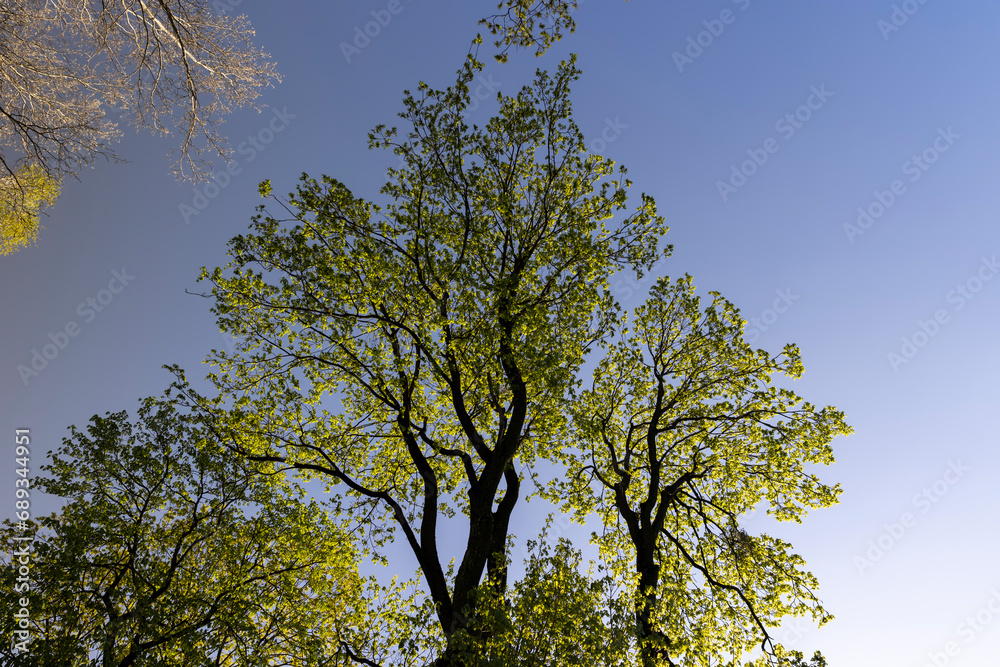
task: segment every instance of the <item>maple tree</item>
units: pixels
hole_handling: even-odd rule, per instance
[[[634,318],[644,335],[607,352],[592,390],[579,392],[581,365],[631,325],[610,291],[609,278],[620,270],[641,273],[671,251],[659,242],[667,228],[647,194],[625,214],[631,182],[605,158],[588,153],[571,113],[570,85],[580,74],[572,60],[511,96],[499,96],[500,111],[482,127],[465,123],[469,83],[481,65],[471,55],[453,88],[406,93],[402,117],[411,127],[401,140],[395,128],[377,127],[369,136],[370,147],[394,150],[402,162],[382,189],[384,205],[357,197],[339,180],[306,176],[287,200],[273,196],[268,181],[260,189],[289,215],[281,219],[262,206],[248,233],[231,240],[229,266],[205,271],[220,328],[238,340],[234,352],[213,354],[221,427],[233,452],[250,461],[271,462],[332,485],[336,510],[377,558],[389,558],[385,546],[394,540],[410,548],[434,623],[422,632],[423,653],[442,665],[498,665],[515,623],[517,598],[508,581],[510,526],[525,484],[544,463],[564,466],[569,483],[548,485],[547,496],[582,519],[595,513],[606,528],[598,544],[620,600],[629,600],[635,620],[615,664],[704,664],[759,644],[773,661],[785,655],[767,632],[786,614],[812,613],[820,623],[829,617],[812,591],[815,581],[783,541],[744,533],[737,519],[763,500],[783,519],[835,501],[838,489],[824,485],[803,466],[831,463],[830,439],[849,430],[834,409],[816,410],[787,391],[764,388],[773,372],[796,376],[802,369],[794,346],[774,359],[742,342],[742,321],[733,307],[717,300],[700,320],[686,280],[674,291],[661,282]],[[577,612],[614,626],[611,600],[583,596]],[[591,412],[619,425],[631,420],[627,433],[594,430]],[[441,544],[441,531],[458,525],[467,537],[465,545]],[[642,347],[661,352],[642,363]]]

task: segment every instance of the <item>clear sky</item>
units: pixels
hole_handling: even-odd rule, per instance
[[[675,277],[690,271],[701,293],[717,289],[743,311],[753,343],[775,352],[788,341],[800,345],[806,372],[793,388],[813,403],[840,407],[857,434],[835,442],[837,464],[822,474],[845,487],[841,505],[811,514],[802,525],[773,527],[756,517],[750,523],[791,540],[821,581],[821,597],[837,619],[819,631],[802,624],[787,634],[785,643],[808,652],[820,647],[833,665],[995,667],[1000,648],[1000,539],[997,492],[1000,383],[1000,188],[1000,5],[968,0],[842,0],[838,2],[587,0],[577,13],[579,29],[541,59],[518,52],[507,65],[487,64],[481,90],[514,94],[538,66],[554,69],[559,59],[578,52],[583,75],[573,93],[577,121],[595,149],[628,166],[636,190],[651,193],[672,229],[666,237],[676,251],[660,272]],[[258,43],[274,56],[285,81],[265,94],[263,113],[236,111],[224,129],[240,151],[229,183],[203,201],[168,174],[170,140],[127,132],[119,150],[129,164],[100,164],[66,186],[34,247],[0,259],[3,322],[0,349],[0,428],[12,480],[14,428],[31,428],[34,468],[72,425],[104,411],[136,410],[138,397],[162,393],[170,379],[162,364],[177,363],[197,382],[208,370],[200,364],[210,349],[226,346],[203,299],[190,295],[200,267],[225,264],[225,242],[247,228],[264,177],[285,194],[303,171],[335,176],[360,196],[375,198],[392,155],[366,149],[366,133],[378,122],[395,123],[404,87],[449,85],[482,16],[494,2],[401,0],[402,10],[359,52],[346,56],[341,45],[389,2],[229,1],[255,25]],[[17,370],[54,339],[65,344],[40,373],[24,378]],[[638,305],[648,284],[621,283],[619,294],[626,306]],[[0,505],[2,516],[13,515],[13,492]],[[186,221],[181,208],[205,205]],[[489,117],[485,102],[472,121]]]

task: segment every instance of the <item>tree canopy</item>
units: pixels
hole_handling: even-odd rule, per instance
[[[614,181],[611,161],[586,153],[582,134],[572,120],[568,86],[579,74],[572,62],[562,65],[555,77],[539,71],[535,84],[502,101],[500,114],[481,129],[460,120],[469,98],[467,85],[480,65],[470,58],[454,87],[441,91],[421,85],[418,98],[408,94],[402,116],[413,125],[405,140],[396,143],[396,130],[379,127],[370,136],[371,147],[392,147],[407,163],[392,173],[382,192],[393,200],[385,209],[354,197],[342,183],[324,176],[321,183],[307,177],[289,203],[298,211],[290,228],[264,213],[255,220],[254,234],[232,240],[230,272],[210,272],[221,328],[245,340],[235,356],[218,355],[220,388],[228,396],[240,396],[234,428],[250,425],[238,451],[253,458],[270,460],[347,485],[352,514],[367,518],[358,528],[379,544],[398,528],[416,556],[446,638],[469,631],[471,600],[487,569],[501,591],[506,585],[505,551],[511,514],[521,494],[518,467],[552,455],[566,434],[566,400],[583,357],[607,330],[615,310],[606,277],[625,266],[649,267],[657,257],[657,241],[664,228],[651,199],[643,196],[639,207],[612,230],[601,223],[625,206],[629,184],[622,169]],[[468,542],[451,581],[438,548],[438,519],[457,510],[468,516]],[[340,412],[331,415],[320,403],[334,394],[340,398]]]
[[[249,41],[254,32],[244,17],[219,14],[211,0],[124,0],[114,5],[87,0],[8,0],[0,8],[0,219],[0,254],[9,254],[36,241],[41,212],[57,198],[61,181],[98,158],[121,159],[110,145],[120,137],[120,130],[107,114],[112,107],[129,124],[166,135],[175,130],[181,141],[175,150],[174,172],[180,178],[204,179],[211,161],[199,157],[207,151],[226,157],[232,151],[218,129],[221,119],[235,107],[251,106],[263,87],[281,80],[272,61]],[[496,38],[497,60],[504,62],[512,48],[533,48],[539,57],[566,33],[575,31],[578,0],[504,0],[497,4],[497,12],[480,21]]]
[[[702,308],[689,275],[679,280],[659,279],[630,321],[622,318],[618,340],[597,364],[592,385],[572,404],[575,450],[565,457],[567,476],[552,482],[549,497],[580,516],[593,511],[601,517],[605,531],[595,540],[613,570],[638,576],[637,624],[640,635],[664,664],[713,665],[731,655],[736,658],[756,645],[774,658],[781,654],[769,631],[786,616],[808,614],[822,625],[830,618],[814,592],[817,582],[787,542],[765,535],[749,535],[739,521],[763,502],[778,520],[800,520],[806,510],[835,504],[841,489],[824,484],[806,465],[833,463],[831,439],[851,432],[840,412],[832,408],[817,409],[787,389],[770,386],[774,373],[797,379],[803,370],[798,348],[788,344],[779,356],[751,348],[742,338],[743,322],[734,306],[715,292],[710,306]]]
[[[108,113],[114,107],[126,123],[162,134],[178,133],[174,166],[177,176],[200,178],[209,164],[199,156],[209,151],[228,156],[230,149],[218,130],[219,121],[235,107],[251,105],[263,87],[279,79],[273,63],[249,41],[254,33],[245,18],[216,14],[210,0],[123,0],[114,4],[89,0],[6,0],[0,7],[0,203],[0,231],[6,252],[32,241],[38,224],[38,201],[52,202],[57,191],[53,185],[100,157],[119,159],[111,145],[121,134]],[[36,180],[43,174],[46,186],[40,190]]]
[[[576,26],[575,13],[584,0],[501,0],[497,5],[498,13],[490,15],[480,21],[493,35],[499,38],[493,43],[499,52],[494,56],[499,62],[506,62],[512,48],[535,48],[535,56],[541,56],[567,33],[575,33]]]
[[[645,306],[623,314],[608,286],[617,271],[643,272],[671,251],[660,242],[666,228],[651,198],[642,194],[634,211],[624,214],[631,183],[608,159],[588,153],[571,113],[570,85],[580,74],[572,60],[551,76],[543,71],[515,96],[499,96],[500,111],[481,128],[463,121],[470,81],[481,64],[470,57],[452,88],[405,93],[403,117],[409,127],[401,140],[395,128],[377,127],[369,136],[370,147],[391,149],[403,159],[382,189],[384,205],[358,198],[338,179],[303,177],[296,193],[277,201],[289,217],[277,218],[263,205],[248,234],[232,239],[229,266],[207,271],[220,327],[240,340],[234,353],[215,353],[218,424],[232,452],[250,461],[272,462],[334,486],[336,512],[379,558],[390,539],[409,545],[436,622],[424,641],[439,665],[484,665],[501,658],[490,646],[507,645],[516,607],[508,580],[510,525],[525,483],[546,484],[545,495],[581,519],[594,515],[605,527],[595,539],[619,600],[627,600],[634,620],[615,664],[707,665],[738,658],[756,644],[774,661],[785,655],[768,632],[786,615],[810,613],[822,623],[829,617],[813,591],[815,581],[786,542],[742,530],[738,518],[763,501],[779,519],[798,519],[806,509],[834,503],[839,489],[825,485],[804,466],[832,462],[831,438],[850,431],[834,408],[816,409],[787,390],[766,387],[774,372],[796,377],[802,366],[794,345],[775,358],[744,343],[739,311],[719,297],[702,313],[689,280],[658,282]],[[606,349],[590,390],[579,392],[583,362]],[[462,526],[466,544],[442,544],[440,536],[444,526]],[[613,604],[588,598],[595,617],[611,624]],[[543,464],[563,467],[564,480],[538,480]]]
[[[85,433],[75,429],[42,470],[49,474],[35,480],[35,487],[67,501],[59,513],[38,519],[31,563],[32,601],[27,652],[5,643],[0,649],[5,664],[32,665],[245,665],[258,664],[319,665],[338,633],[337,624],[357,613],[363,587],[350,540],[317,503],[301,498],[282,477],[245,467],[217,445],[194,414],[178,410],[175,399],[145,399],[134,422],[123,411],[93,418]],[[25,592],[14,589],[14,569],[5,566],[3,596],[10,610]],[[13,614],[5,614],[1,626],[7,639],[14,637]],[[16,545],[14,526],[8,522],[3,532],[6,545]]]
[[[34,243],[37,238],[40,215],[44,208],[54,204],[60,190],[60,182],[37,165],[24,164],[15,173],[0,177],[0,255],[9,254]]]
[[[832,440],[851,431],[836,408],[813,406],[784,385],[804,371],[794,344],[775,354],[749,346],[738,309],[715,291],[703,307],[690,277],[657,279],[644,304],[625,312],[610,286],[619,273],[641,276],[671,254],[665,222],[649,195],[634,196],[625,168],[589,151],[572,114],[571,87],[580,75],[573,57],[512,95],[498,95],[498,112],[482,126],[468,123],[469,88],[482,64],[469,55],[452,87],[404,92],[401,130],[380,124],[368,135],[370,149],[390,150],[401,159],[377,195],[364,199],[335,177],[302,175],[295,192],[278,198],[267,180],[249,232],[230,240],[228,265],[202,270],[220,329],[237,339],[232,352],[212,351],[214,395],[195,392],[180,370],[165,397],[145,399],[134,421],[124,411],[94,418],[85,433],[73,429],[37,484],[70,502],[61,513],[40,520],[36,543],[41,607],[32,618],[36,664],[330,665],[476,667],[702,667],[764,665],[825,667],[819,652],[808,662],[776,641],[772,632],[788,616],[808,615],[821,625],[831,618],[818,597],[816,579],[786,541],[751,530],[744,517],[759,507],[783,522],[837,502],[840,487],[823,482],[814,467],[833,463]],[[523,563],[514,563],[515,523],[531,502],[550,504],[593,529],[591,558],[566,538],[531,540]],[[570,3],[507,3],[529,32],[551,29],[542,18]],[[543,48],[557,38],[563,23],[542,34]],[[388,565],[391,582],[374,572]]]

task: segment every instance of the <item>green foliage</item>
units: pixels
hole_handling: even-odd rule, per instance
[[[769,636],[786,615],[809,615],[821,624],[829,619],[802,559],[781,539],[748,533],[740,519],[762,505],[778,520],[800,520],[808,510],[836,503],[840,488],[824,484],[810,466],[832,463],[832,438],[851,432],[839,410],[815,407],[771,381],[773,375],[800,376],[803,364],[794,344],[775,356],[746,344],[738,310],[717,293],[703,310],[690,278],[659,280],[630,318],[610,293],[609,278],[619,271],[647,272],[670,248],[659,249],[666,227],[646,194],[632,213],[624,213],[631,184],[609,159],[589,154],[571,112],[570,87],[580,74],[572,60],[511,96],[499,96],[499,113],[482,127],[465,123],[470,84],[482,64],[469,57],[454,86],[438,91],[424,84],[404,98],[405,135],[380,125],[369,136],[370,148],[389,149],[401,157],[376,203],[356,196],[336,178],[303,176],[296,192],[283,201],[265,180],[259,193],[278,202],[291,218],[279,219],[261,205],[249,233],[232,239],[228,266],[204,271],[221,329],[238,338],[234,353],[212,352],[218,396],[207,398],[190,389],[181,372],[166,399],[147,399],[134,424],[122,412],[94,419],[86,434],[73,430],[40,486],[71,501],[63,513],[43,520],[37,549],[44,607],[34,620],[40,656],[83,664],[96,653],[112,664],[347,664],[458,667],[628,667],[736,665],[759,646],[758,666],[825,667],[818,653],[809,666]],[[526,482],[575,518],[600,524],[592,536],[602,559],[584,572],[581,553],[567,540],[532,542],[522,578],[510,583],[511,524]],[[402,572],[386,545],[407,544],[419,567],[414,580],[385,582],[357,571],[362,557]],[[305,500],[297,481],[327,484],[325,505]],[[601,350],[593,383],[583,391],[580,368]],[[441,537],[455,530],[467,537],[465,544]]]
[[[500,13],[489,16],[479,21],[495,36],[500,36],[494,43],[500,52],[493,57],[500,62],[506,62],[511,48],[535,48],[535,56],[542,56],[552,44],[560,40],[565,33],[573,33],[577,24],[573,15],[578,10],[578,0],[503,0],[496,5]]]
[[[451,637],[452,658],[469,667],[630,667],[637,664],[631,606],[619,593],[612,578],[606,574],[595,576],[593,564],[583,572],[581,552],[567,539],[561,537],[554,546],[547,540],[548,525],[539,540],[527,542],[528,560],[524,563],[525,573],[510,589],[497,596],[496,581],[487,580],[475,592],[475,617],[469,625]]]
[[[571,33],[575,31],[575,21],[571,15],[577,10],[577,0],[504,0],[497,4],[497,9],[503,12],[485,18],[480,21],[494,36],[500,36],[494,45],[501,51],[494,57],[500,62],[506,62],[511,47],[529,48],[535,47],[537,56],[543,55],[553,43],[560,40],[564,31]]]
[[[788,667],[827,667],[827,662],[819,651],[815,652],[810,661],[806,663],[801,652],[796,651],[791,653],[785,658],[788,662]]]
[[[526,564],[526,573],[513,588],[511,596],[510,631],[505,638],[505,664],[529,667],[623,667],[634,662],[634,623],[631,606],[617,588],[614,579],[606,574],[597,578],[592,572],[581,572],[582,554],[566,538],[560,538],[554,548],[544,541],[527,543],[531,554]]]
[[[795,345],[773,357],[746,344],[738,311],[717,294],[703,311],[690,279],[660,280],[630,321],[608,290],[610,276],[625,269],[641,273],[671,249],[656,250],[666,229],[647,195],[633,214],[606,225],[625,205],[630,182],[604,158],[588,154],[573,119],[568,87],[580,74],[571,60],[511,97],[499,96],[500,112],[482,128],[467,125],[468,85],[481,65],[470,57],[453,87],[435,91],[425,84],[404,99],[405,138],[380,125],[369,136],[370,147],[393,149],[403,166],[389,171],[381,205],[356,197],[340,180],[303,176],[297,192],[281,203],[292,219],[279,221],[262,206],[250,233],[231,240],[229,266],[201,273],[211,283],[219,325],[240,340],[234,354],[214,353],[212,379],[226,398],[211,405],[230,450],[247,460],[275,462],[333,486],[333,508],[351,526],[363,553],[385,563],[384,545],[400,536],[415,555],[426,598],[413,597],[412,631],[400,660],[437,657],[436,665],[571,665],[587,663],[706,666],[735,661],[759,646],[771,664],[786,659],[768,632],[786,616],[808,614],[821,624],[830,618],[814,592],[816,580],[785,541],[744,531],[739,519],[763,503],[778,520],[799,520],[806,510],[833,504],[840,493],[805,467],[833,462],[830,440],[851,431],[835,408],[817,409],[787,389],[769,386],[774,373],[797,378],[803,367]],[[594,538],[606,573],[596,580],[578,573],[579,557],[567,543],[542,547],[513,588],[508,584],[510,523],[526,476],[579,521],[595,516],[604,525]],[[443,526],[466,531],[469,541],[446,568],[437,541]],[[590,389],[579,392],[581,365],[599,347],[606,349]],[[547,482],[537,472],[555,464],[566,472]]]
[[[355,196],[345,184],[325,176],[319,181],[305,176],[287,204],[292,221],[277,220],[262,207],[250,233],[230,242],[231,265],[201,275],[212,283],[220,327],[241,340],[235,354],[215,353],[216,384],[234,403],[227,429],[235,451],[254,460],[273,460],[342,488],[335,505],[343,520],[353,522],[369,553],[378,558],[383,544],[398,531],[416,556],[440,626],[453,651],[475,615],[475,594],[485,574],[502,591],[506,585],[505,553],[510,516],[520,495],[521,468],[550,458],[567,445],[567,405],[584,357],[615,321],[616,307],[607,278],[623,268],[648,269],[659,256],[656,245],[665,228],[652,199],[644,195],[638,208],[610,229],[603,223],[625,207],[630,181],[605,158],[587,154],[583,135],[573,121],[568,87],[580,75],[573,62],[563,63],[554,77],[539,71],[534,85],[500,101],[500,113],[481,128],[462,121],[470,101],[468,86],[481,65],[470,57],[453,88],[437,91],[422,83],[417,97],[407,92],[401,116],[411,127],[404,140],[382,125],[370,135],[370,147],[391,149],[404,159],[380,192],[389,200],[383,207]],[[447,572],[436,539],[446,521],[459,522],[469,533],[468,545],[458,553],[456,572]]]
[[[0,178],[0,255],[10,254],[30,245],[36,241],[39,227],[39,218],[43,207],[53,205],[59,194],[60,182],[38,165],[24,165],[16,173]]]
[[[229,458],[195,416],[179,411],[173,400],[146,399],[133,424],[124,412],[93,418],[85,433],[75,429],[43,469],[49,475],[36,480],[36,487],[68,501],[59,513],[38,519],[32,565],[30,654],[18,656],[18,664],[59,665],[321,665],[337,652],[338,627],[359,610],[363,584],[356,571],[354,550],[349,540],[316,503],[294,495],[281,475],[264,475]],[[4,614],[4,637],[12,637],[11,614]],[[13,525],[4,526],[4,542],[12,545]],[[6,581],[2,595],[11,599],[14,582]],[[11,665],[10,644],[0,647]],[[4,578],[14,578],[5,563]]]
[[[819,651],[816,651],[808,663],[806,662],[803,654],[798,651],[787,651],[778,646],[775,654],[776,664],[780,667],[828,667],[827,661]],[[748,663],[745,667],[770,667],[775,663],[767,658],[761,658],[752,663]]]
[[[777,519],[799,521],[806,510],[835,504],[841,488],[824,484],[806,465],[833,463],[831,439],[851,432],[840,412],[830,407],[819,410],[787,389],[769,385],[776,372],[796,379],[803,370],[798,348],[789,344],[777,357],[750,347],[742,338],[744,322],[734,307],[717,293],[703,311],[689,276],[673,282],[661,277],[631,320],[621,317],[620,338],[597,365],[592,386],[573,405],[573,434],[581,446],[563,459],[571,473],[550,485],[548,495],[580,515],[595,511],[603,520],[604,533],[594,538],[612,569],[622,575],[639,574],[635,595],[641,634],[650,647],[648,653],[704,667],[760,646],[773,656],[777,650],[767,630],[787,615],[809,614],[822,625],[830,618],[813,591],[817,583],[787,542],[765,535],[750,535],[739,526],[739,518],[763,503]]]

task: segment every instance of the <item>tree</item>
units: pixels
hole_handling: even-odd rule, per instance
[[[463,122],[470,82],[480,64],[470,57],[453,88],[405,93],[403,118],[411,127],[405,139],[381,125],[369,135],[370,148],[392,148],[405,166],[389,170],[382,206],[359,198],[336,179],[303,177],[296,193],[277,201],[289,216],[279,220],[261,205],[249,232],[230,241],[230,265],[201,273],[211,285],[219,326],[239,340],[234,353],[214,353],[218,440],[247,461],[274,463],[340,487],[334,506],[376,556],[398,533],[415,557],[436,623],[418,638],[438,665],[492,665],[537,655],[539,664],[577,664],[573,649],[546,655],[537,638],[557,628],[616,627],[614,610],[626,599],[634,617],[620,655],[598,656],[625,665],[638,651],[644,664],[706,665],[762,642],[771,662],[785,654],[766,632],[785,615],[811,612],[821,621],[828,617],[812,592],[814,580],[783,541],[744,533],[737,518],[763,500],[783,519],[836,500],[837,492],[803,471],[804,464],[831,462],[829,439],[848,430],[833,408],[816,411],[788,391],[763,388],[772,372],[796,375],[802,368],[794,346],[775,359],[744,344],[738,311],[718,298],[702,319],[688,281],[658,284],[646,305],[635,313],[635,337],[608,287],[615,271],[646,271],[671,248],[658,249],[665,227],[650,196],[612,227],[604,222],[624,208],[631,183],[604,158],[588,154],[571,114],[570,84],[580,75],[573,61],[561,64],[554,78],[543,71],[515,97],[499,96],[500,110],[483,128]],[[594,582],[534,564],[528,587],[508,585],[509,529],[526,478],[535,483],[544,462],[564,466],[571,483],[550,485],[546,493],[582,519],[592,510],[605,528],[595,537],[619,598],[582,593]],[[550,591],[539,571],[571,583],[573,603],[538,625],[521,609],[539,607],[531,590]],[[592,390],[578,394],[580,366],[617,333],[624,341],[609,351]],[[465,545],[441,544],[443,526],[464,530]],[[518,653],[511,646],[531,635],[534,648]],[[452,547],[456,569],[445,568]]]
[[[134,423],[122,412],[93,417],[86,433],[74,430],[43,468],[50,476],[35,480],[36,487],[68,501],[60,512],[40,519],[30,560],[31,591],[15,591],[13,569],[4,566],[6,608],[13,610],[19,596],[27,596],[31,602],[28,652],[13,652],[10,642],[0,648],[4,664],[124,666],[133,665],[331,665],[340,652],[338,627],[359,612],[362,587],[351,542],[314,502],[295,497],[282,476],[249,469],[232,460],[207,435],[197,416],[178,410],[175,400],[145,400]],[[6,638],[15,637],[9,612],[1,623]],[[14,544],[14,526],[8,522],[4,531],[5,544]]]
[[[211,283],[220,327],[241,340],[234,355],[216,354],[222,375],[213,376],[224,396],[237,398],[227,441],[249,460],[273,461],[346,487],[339,509],[377,549],[398,530],[418,561],[446,649],[442,664],[457,660],[458,646],[475,633],[475,597],[485,577],[501,596],[507,585],[506,551],[510,519],[521,494],[521,467],[549,457],[566,443],[566,403],[577,369],[613,321],[615,306],[606,278],[623,267],[649,267],[658,258],[657,243],[665,228],[652,199],[643,194],[639,207],[610,231],[602,222],[624,207],[631,183],[604,158],[587,154],[583,135],[572,120],[568,86],[579,75],[574,63],[563,63],[554,77],[539,71],[534,85],[501,100],[500,113],[483,128],[466,126],[461,117],[469,102],[468,85],[481,65],[470,58],[453,87],[440,92],[421,83],[419,98],[407,93],[402,117],[413,126],[405,141],[395,142],[396,131],[380,126],[369,136],[372,148],[391,148],[405,159],[405,168],[392,170],[382,193],[391,199],[384,209],[354,196],[344,184],[325,176],[321,183],[306,176],[290,201],[293,228],[264,213],[254,219],[253,234],[232,240],[230,267],[202,273]],[[457,570],[451,575],[438,538],[443,522],[460,520],[469,538],[456,554]],[[329,414],[322,401],[339,398],[339,413]]]
[[[494,44],[500,51],[495,57],[499,62],[506,62],[511,48],[535,48],[535,56],[542,56],[552,44],[560,40],[565,32],[574,33],[577,24],[573,16],[578,8],[578,0],[503,0],[496,5],[500,13],[488,16],[480,21],[494,36],[500,35]]]
[[[7,255],[36,241],[39,223],[39,216],[44,206],[51,206],[58,196],[60,184],[58,180],[46,173],[44,169],[35,165],[26,164],[21,166],[16,173],[0,177],[0,255]]]
[[[751,536],[740,527],[740,518],[763,503],[778,520],[800,520],[807,509],[834,505],[840,492],[804,469],[806,464],[832,464],[831,439],[851,432],[839,411],[829,407],[818,410],[788,389],[769,386],[774,373],[797,379],[803,369],[798,349],[790,344],[776,357],[752,348],[742,339],[743,321],[736,308],[717,293],[703,311],[689,275],[673,283],[661,277],[632,319],[622,318],[620,340],[598,363],[591,388],[573,405],[575,441],[581,445],[566,458],[569,474],[552,485],[552,496],[577,513],[597,512],[606,530],[596,541],[613,570],[638,576],[635,611],[645,665],[710,665],[758,647],[776,659],[783,654],[768,631],[789,615],[811,614],[821,625],[831,618],[814,593],[816,582],[790,544],[766,535]]]
[[[496,614],[498,624],[487,646],[476,647],[495,661],[486,663],[514,667],[623,667],[634,664],[635,646],[630,606],[618,590],[614,578],[606,574],[597,577],[592,571],[582,572],[582,553],[565,538],[559,538],[554,547],[548,542],[548,524],[538,541],[528,541],[524,576],[513,586],[502,613]],[[487,600],[487,604],[495,604],[497,600]]]
[[[561,39],[564,31],[571,33],[575,31],[575,21],[572,15],[577,9],[578,0],[503,0],[496,5],[500,13],[488,16],[480,21],[494,36],[501,36],[495,42],[495,46],[501,51],[494,57],[501,62],[506,62],[511,48],[536,48],[536,56],[542,56],[553,43]]]
[[[273,63],[248,42],[253,33],[245,17],[227,17],[212,12],[209,0],[123,0],[114,4],[89,0],[6,0],[0,8],[0,199],[3,203],[5,245],[23,243],[25,229],[37,228],[37,191],[21,177],[44,172],[47,181],[56,183],[100,157],[119,159],[109,146],[120,134],[107,115],[107,106],[116,107],[128,123],[166,135],[174,127],[180,137],[174,169],[179,177],[205,177],[207,163],[197,157],[208,150],[227,156],[230,150],[216,128],[233,106],[252,106],[262,87],[279,79]],[[5,218],[12,217],[22,222],[10,228]]]
[[[818,652],[816,652],[808,663],[805,662],[801,652],[796,651],[788,654],[789,661],[788,663],[788,667],[827,667],[827,662],[823,656]]]

